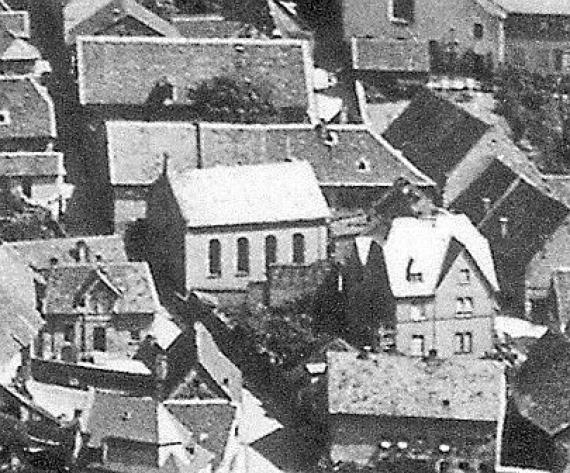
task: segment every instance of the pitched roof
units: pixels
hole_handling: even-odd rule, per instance
[[[336,137],[336,143],[329,146],[320,138],[316,130],[310,125],[242,125],[211,123],[200,123],[200,154],[202,166],[206,168],[221,165],[252,164],[278,162],[295,159],[308,161],[313,167],[320,185],[379,185],[390,186],[398,177],[404,177],[414,183],[421,185],[433,185],[432,180],[420,172],[398,152],[393,149],[382,137],[376,135],[363,125],[330,125],[326,128]]]
[[[330,414],[344,414],[428,418],[498,422],[501,412],[501,404],[506,394],[502,367],[489,360],[459,358],[427,362],[421,359],[396,355],[378,354],[370,354],[366,360],[354,353],[346,352],[329,352],[327,356],[328,360],[328,408]]]
[[[531,347],[526,361],[518,371],[513,381],[513,397],[521,414],[550,435],[554,435],[570,427],[570,340],[563,334],[549,331]]]
[[[521,14],[554,15],[570,15],[570,6],[568,2],[557,0],[493,0],[493,2],[508,13]]]
[[[233,427],[237,411],[236,407],[227,401],[209,400],[202,401],[190,400],[186,400],[176,401],[172,400],[164,402],[165,407],[193,436],[199,445],[215,455],[213,465],[214,470],[219,465],[223,458],[229,437],[233,435],[232,427]]]
[[[197,148],[197,130],[195,124],[184,122],[147,122],[125,121],[110,121],[106,123],[110,181],[114,185],[149,185],[159,177],[163,168],[164,154],[168,155],[168,162],[169,170],[180,172],[198,167]]]
[[[292,12],[284,3],[287,3],[279,0],[267,0],[270,15],[272,22],[275,27],[275,33],[279,34],[284,38],[312,39],[312,33],[308,27],[300,17]]]
[[[296,162],[242,166],[223,166],[207,169],[200,169],[172,176],[170,181],[174,196],[188,227],[202,227],[312,220],[329,218],[330,213],[312,169],[308,162]]]
[[[38,49],[26,40],[16,36],[14,33],[9,30],[7,25],[5,25],[0,22],[0,61],[33,61],[41,59],[41,55]]]
[[[46,269],[50,267],[50,259],[57,258],[59,264],[77,263],[79,257],[78,250],[78,243],[85,242],[91,257],[100,255],[103,261],[116,263],[128,261],[123,240],[119,235],[110,235],[108,236],[80,237],[59,238],[53,239],[10,242],[3,244],[15,251],[32,267],[38,269]]]
[[[6,124],[0,125],[0,139],[56,137],[56,127],[54,105],[46,89],[37,83],[33,78],[25,76],[1,76],[0,81],[0,109],[9,112],[9,118]]]
[[[430,62],[428,46],[428,42],[419,42],[414,39],[401,40],[385,38],[370,38],[352,37],[351,44],[353,68],[357,70],[366,70],[386,72],[418,72],[427,73],[430,69]]]
[[[46,288],[44,306],[45,314],[77,314],[82,313],[86,310],[78,306],[78,299],[95,284],[100,281],[110,288],[117,296],[113,312],[120,314],[155,313],[158,309],[159,303],[154,282],[147,263],[137,262],[127,263],[109,263],[102,267],[98,267],[93,264],[74,264],[57,266],[46,271]]]
[[[175,103],[187,103],[187,90],[208,79],[218,76],[235,76],[262,84],[271,91],[273,104],[278,108],[298,108],[304,110],[313,109],[312,65],[308,42],[296,40],[214,39],[191,39],[132,37],[97,37],[80,37],[77,42],[79,96],[82,104],[107,104],[144,105],[159,80],[167,77],[175,89]]]
[[[0,154],[0,176],[8,177],[21,176],[65,176],[65,171],[63,164],[63,154],[54,152],[5,152]]]
[[[215,15],[196,15],[194,16],[189,16],[173,17],[171,20],[172,24],[176,27],[182,36],[188,38],[233,38],[238,37],[244,28],[243,22],[227,20],[221,16]]]
[[[570,268],[559,268],[554,271],[551,277],[552,281],[552,286],[556,299],[558,316],[560,325],[564,332],[570,321]]]
[[[26,11],[0,11],[0,23],[16,37],[20,38],[29,39],[30,35],[30,26],[29,13]]]
[[[500,290],[495,271],[492,253],[487,241],[464,214],[441,214],[428,218],[403,217],[394,219],[383,248],[391,288],[395,297],[429,296],[433,294],[444,276],[446,258],[452,253],[457,257],[457,251],[453,248],[457,243],[461,249],[467,251],[476,266],[494,291]],[[417,271],[422,273],[423,282],[411,281],[407,274],[411,263]]]
[[[65,40],[67,44],[74,44],[78,35],[90,35],[103,34],[108,29],[125,18],[133,18],[145,26],[156,35],[167,37],[180,37],[178,30],[170,23],[142,6],[135,0],[73,0],[64,7],[64,18]]]

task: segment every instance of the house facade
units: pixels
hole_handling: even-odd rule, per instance
[[[495,461],[495,447],[504,410],[506,391],[503,370],[488,360],[467,360],[463,359],[443,360],[434,359],[421,360],[397,355],[377,354],[360,355],[347,352],[329,352],[327,356],[328,370],[328,405],[330,448],[330,456],[333,463],[354,463],[392,470],[403,468],[415,471],[447,471],[454,468],[480,472],[493,468]]]
[[[265,280],[267,266],[274,263],[290,263],[302,265],[327,258],[327,220],[330,214],[310,165],[302,162],[246,166],[220,167],[190,171],[167,179],[163,176],[150,191],[147,216],[154,250],[152,258],[170,276],[181,291],[201,290],[239,298],[243,297],[249,282]]]

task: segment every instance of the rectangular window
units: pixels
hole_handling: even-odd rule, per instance
[[[472,316],[474,307],[473,300],[471,297],[459,297],[456,301],[456,315],[459,317],[467,317]]]
[[[305,264],[305,240],[304,235],[300,233],[293,234],[293,263],[298,264]]]
[[[131,340],[137,342],[141,340],[141,330],[139,329],[135,329],[137,330],[131,330],[130,334],[131,336]]]
[[[563,66],[563,51],[555,48],[554,53],[554,69],[557,71],[561,71]]]
[[[74,343],[75,341],[75,325],[73,324],[69,324],[65,326],[64,331],[64,341],[67,342]]]
[[[455,354],[465,354],[472,353],[472,336],[471,332],[459,332],[455,334],[454,343],[454,350]]]
[[[412,338],[410,349],[410,355],[413,356],[424,356],[425,354],[425,340],[423,335],[413,335]]]
[[[478,23],[475,23],[473,29],[473,35],[475,39],[479,40],[483,38],[484,32],[484,28],[482,24]]]
[[[390,21],[407,24],[414,22],[415,0],[390,0]]]
[[[460,283],[463,284],[470,284],[471,278],[471,273],[469,269],[461,269],[460,272]]]
[[[512,64],[517,67],[525,67],[526,63],[526,52],[524,48],[513,48],[512,51]]]
[[[411,304],[410,307],[410,317],[412,321],[419,321],[424,320],[426,319],[426,315],[425,306],[421,304]]]
[[[212,277],[221,277],[221,245],[220,240],[214,239],[209,242],[208,256],[209,260],[209,275]]]
[[[106,329],[103,327],[95,327],[93,330],[93,349],[96,351],[106,351],[107,346],[106,333]]]
[[[237,269],[238,275],[245,275],[249,274],[250,269],[250,265],[249,242],[247,238],[239,238],[237,241]]]

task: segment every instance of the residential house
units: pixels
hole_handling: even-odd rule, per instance
[[[386,236],[372,234],[356,238],[353,260],[347,263],[343,285],[349,299],[347,321],[352,336],[362,345],[382,346],[382,333],[395,329],[395,348],[398,352],[413,356],[425,356],[432,349],[445,358],[457,355],[480,357],[491,351],[493,346],[494,320],[498,308],[497,297],[499,290],[492,255],[487,241],[476,229],[466,216],[442,213],[420,217],[400,217],[393,220]]]
[[[111,393],[97,391],[86,417],[84,451],[80,460],[87,470],[122,472],[143,468],[149,471],[188,472],[231,472],[236,467],[240,444],[238,439],[237,408],[227,401],[202,401],[190,400],[158,402],[150,397],[126,397]]]
[[[12,152],[25,151],[40,152],[49,151],[57,135],[54,106],[47,90],[34,79],[28,76],[1,76],[0,81],[0,145],[4,152]]]
[[[3,75],[36,75],[41,76],[42,71],[38,71],[36,68],[41,59],[41,55],[38,49],[27,41],[22,35],[11,31],[16,29],[7,18],[6,22],[2,23],[2,15],[0,15],[0,73]],[[48,68],[42,72],[49,72]]]
[[[570,465],[570,439],[568,410],[570,397],[569,368],[570,343],[566,334],[549,331],[530,348],[527,360],[516,373],[513,380],[512,396],[517,413],[534,426],[547,438],[543,444],[535,444],[551,454],[546,459],[549,464],[545,466],[552,472],[568,472]]]
[[[263,165],[227,166],[195,170],[171,176],[166,171],[151,189],[148,199],[147,219],[150,233],[149,239],[154,248],[151,257],[153,268],[169,276],[180,292],[196,290],[214,292],[219,296],[242,304],[249,282],[265,280],[267,266],[274,263],[289,263],[304,265],[327,258],[327,223],[330,213],[310,165],[304,161]]]
[[[13,11],[15,10],[4,11],[0,9],[0,24],[1,24],[18,38],[29,39],[31,34],[29,13],[26,11]]]
[[[41,309],[46,325],[42,333],[38,356],[47,359],[52,358],[70,362],[84,361],[91,357],[116,357],[132,355],[140,343],[148,333],[160,306],[154,282],[147,263],[134,262],[130,263],[110,263],[100,260],[90,263],[60,264],[54,260],[51,268],[45,271],[45,285],[41,299]]]
[[[391,470],[401,469],[407,471],[449,471],[455,468],[465,471],[492,471],[495,464],[495,447],[500,431],[506,399],[506,390],[503,369],[490,360],[458,359],[440,360],[436,358],[419,359],[395,355],[379,354],[360,355],[348,352],[328,352],[328,399],[330,455],[333,462],[373,465]]]

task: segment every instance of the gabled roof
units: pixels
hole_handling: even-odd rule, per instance
[[[60,238],[54,239],[21,241],[4,243],[4,246],[9,247],[19,254],[26,263],[32,267],[39,270],[49,268],[51,259],[56,258],[59,264],[66,264],[79,262],[78,243],[84,242],[86,245],[91,258],[94,260],[96,255],[100,255],[103,261],[112,263],[127,262],[128,260],[123,239],[117,235],[108,235],[110,236],[78,237]]]
[[[44,305],[44,314],[77,314],[85,312],[85,308],[79,306],[79,301],[81,297],[99,282],[103,283],[117,296],[113,312],[119,314],[138,314],[142,313],[153,314],[159,309],[158,297],[152,276],[147,263],[137,262],[128,263],[107,263],[103,266],[97,266],[93,264],[74,264],[57,266],[45,271],[46,287]]]
[[[132,18],[146,27],[152,35],[168,37],[180,37],[178,30],[169,22],[143,7],[135,0],[73,0],[64,7],[64,18],[65,40],[68,45],[74,44],[78,35],[92,35],[103,34],[110,28],[127,18]]]
[[[187,226],[191,228],[204,227],[320,220],[330,217],[330,212],[312,169],[308,163],[299,161],[286,163],[253,165],[249,166],[223,166],[207,169],[200,169],[172,176],[170,180],[173,193]]]
[[[26,11],[0,11],[0,24],[18,38],[29,39],[30,37],[30,26],[29,13]]]
[[[62,176],[66,175],[63,163],[63,154],[54,152],[5,152],[0,154],[0,176],[5,177],[30,176],[36,177],[47,176]]]
[[[570,6],[567,1],[553,0],[493,0],[494,3],[508,13],[513,14],[552,15],[570,15]]]
[[[9,61],[33,61],[41,59],[41,55],[38,49],[26,40],[19,37],[9,29],[9,26],[0,22],[0,61],[8,62]]]
[[[449,269],[450,250],[457,257],[460,251],[466,251],[493,290],[498,292],[500,288],[496,277],[493,257],[488,242],[477,230],[465,215],[440,214],[432,217],[423,218],[403,217],[394,219],[383,248],[391,289],[395,297],[407,297],[430,296],[434,294],[444,276],[445,268]],[[412,281],[408,276],[411,264],[416,272],[422,272],[422,282]],[[457,252],[457,244],[460,248],[459,252]]]
[[[512,391],[519,413],[549,434],[554,435],[567,429],[570,425],[570,341],[566,335],[549,331],[545,335],[531,346],[526,361],[518,371],[514,379]]]
[[[56,138],[56,126],[54,105],[46,89],[37,83],[33,78],[26,76],[1,76],[0,81],[0,110],[6,110],[9,114],[8,123],[0,125],[0,139],[47,138]]]
[[[414,38],[403,40],[384,38],[352,37],[351,44],[353,68],[356,70],[387,72],[414,72],[427,73],[430,69],[430,62],[428,44],[427,42],[419,42]]]
[[[234,38],[239,36],[244,31],[244,23],[237,21],[227,20],[218,15],[196,15],[194,16],[187,16],[173,17],[171,20],[172,24],[177,28],[181,36],[188,38]]]
[[[306,160],[312,165],[320,185],[338,185],[342,186],[361,185],[391,186],[397,178],[404,177],[414,183],[421,185],[433,185],[433,181],[423,174],[382,138],[372,132],[365,125],[328,125],[327,129],[336,139],[335,143],[327,145],[311,125],[245,125],[210,123],[200,123],[200,151],[201,163],[204,168],[221,165],[252,164],[278,162],[289,160]]]
[[[409,161],[443,187],[447,176],[465,157],[491,126],[490,125],[468,113],[461,108],[444,99],[438,97],[430,92],[426,91],[418,94],[404,111],[390,125],[383,135],[390,144],[401,151]]]
[[[421,359],[388,354],[370,354],[364,359],[357,354],[348,352],[328,352],[328,410],[330,414],[366,415],[408,418],[426,418],[497,422],[501,415],[501,404],[506,394],[503,368],[489,360],[458,358],[427,362]]]
[[[287,108],[313,110],[312,62],[308,42],[296,40],[214,39],[190,39],[135,37],[98,37],[79,37],[77,45],[79,97],[81,104],[107,104],[144,105],[159,81],[166,77],[175,89],[174,104],[188,103],[187,91],[203,81],[218,76],[234,76],[264,85],[271,92],[272,101],[276,108]]]
[[[167,154],[169,170],[179,172],[198,168],[197,147],[197,128],[194,124],[186,122],[147,122],[125,121],[110,121],[106,123],[110,181],[112,185],[149,185],[159,177],[163,168],[164,158]]]

